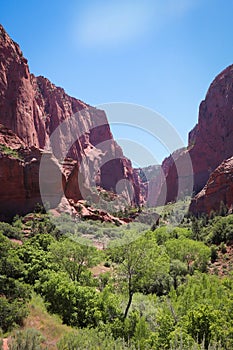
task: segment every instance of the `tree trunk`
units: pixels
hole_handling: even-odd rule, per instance
[[[130,308],[133,296],[133,292],[131,290],[129,293],[129,297],[126,309],[125,308],[124,319],[125,320],[128,314],[129,308]]]

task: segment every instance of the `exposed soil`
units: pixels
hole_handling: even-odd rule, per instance
[[[228,245],[230,246],[225,246],[225,252],[224,250],[222,251],[219,245],[218,250],[218,257],[216,261],[210,265],[209,270],[209,271],[211,274],[215,274],[221,276],[225,276],[229,274],[229,273],[233,271],[233,245]]]

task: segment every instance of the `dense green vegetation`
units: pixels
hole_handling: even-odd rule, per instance
[[[0,144],[0,152],[1,152],[6,155],[11,156],[18,159],[22,159],[22,158],[17,150],[13,149],[9,147],[4,144]]]
[[[75,232],[71,232],[64,220],[62,232],[51,222],[46,214],[35,213],[25,218],[16,217],[12,224],[0,223],[0,326],[2,335],[13,334],[10,344],[10,349],[45,349],[47,345],[41,334],[32,329],[13,331],[22,326],[28,312],[28,304],[33,293],[42,296],[47,309],[51,313],[59,315],[63,323],[73,327],[74,331],[66,334],[57,344],[57,349],[188,349],[233,349],[233,275],[228,269],[225,277],[210,273],[212,264],[221,256],[226,256],[233,239],[233,215],[223,216],[202,217],[198,219],[186,217],[178,227],[165,225],[170,214],[166,212],[158,227],[139,224],[129,224],[119,227],[112,225],[81,221],[75,228]],[[106,233],[109,229],[109,239],[104,250],[99,250],[82,237],[90,235],[96,239],[96,233],[101,236],[101,230]],[[94,274],[93,270],[104,266],[104,270]]]

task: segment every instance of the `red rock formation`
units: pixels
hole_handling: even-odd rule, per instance
[[[190,207],[190,211],[195,215],[199,214],[204,213],[210,214],[211,211],[219,212],[220,206],[222,201],[232,212],[233,204],[233,156],[220,164],[213,172],[208,179],[207,183],[204,187],[195,197],[192,201]]]
[[[33,147],[26,147],[23,141],[20,140],[12,131],[1,125],[0,126],[0,180],[1,184],[0,189],[0,219],[6,219],[11,218],[17,214],[24,214],[34,209],[37,203],[42,204],[40,193],[39,182],[40,161],[43,151]],[[52,157],[52,154],[48,154],[46,166],[44,169],[46,172],[45,177],[46,181],[45,185],[48,189],[47,193],[53,206],[57,206],[58,205],[63,193],[63,188],[65,185],[65,177],[61,173],[60,167],[57,163],[56,159]],[[53,178],[50,177],[51,172],[61,174]]]
[[[208,180],[211,173],[225,160],[233,155],[233,64],[218,75],[210,86],[207,93],[205,100],[201,102],[199,110],[198,124],[194,128],[189,134],[189,143],[186,151],[180,151],[178,157],[175,155],[175,161],[176,165],[174,168],[174,162],[170,156],[170,161],[164,160],[162,167],[166,178],[167,196],[166,202],[171,201],[175,201],[177,197],[177,176],[176,167],[178,163],[181,169],[186,166],[187,150],[192,161],[193,170],[193,189],[196,194],[203,188]],[[184,171],[187,183],[191,179],[192,173],[188,174],[188,171]]]
[[[180,199],[192,192],[193,187],[192,170],[192,163],[187,149],[183,148],[174,152],[169,157],[165,158],[161,166],[159,165],[149,167],[142,170],[142,174],[138,174],[141,176],[141,185],[142,193],[146,193],[145,194],[147,201],[147,205],[153,207],[157,206],[161,206],[169,202],[173,202],[179,198]]]
[[[57,87],[44,77],[36,77],[30,74],[28,64],[19,47],[7,34],[2,26],[0,26],[0,123],[15,133],[24,147],[46,149],[50,147],[53,153],[60,161],[68,157],[76,161],[67,169],[64,161],[64,173],[66,173],[65,192],[68,197],[77,200],[83,197],[86,187],[100,184],[103,188],[116,190],[117,183],[123,179],[127,180],[134,188],[135,195],[133,200],[138,203],[139,199],[139,187],[134,181],[132,174],[133,170],[130,161],[125,158],[121,149],[114,140],[104,111],[98,110],[73,97],[68,96],[62,88]],[[18,160],[6,159],[3,156],[1,174],[7,183],[7,169],[9,162],[14,164],[16,174],[22,172],[22,168]],[[15,196],[15,208],[19,197],[25,197],[25,202],[19,205],[26,207],[27,198],[24,191],[22,175],[19,175],[20,186],[16,191],[23,191]],[[77,180],[77,174],[81,171],[84,191],[79,188],[80,184]],[[39,174],[34,174],[33,187],[39,198],[36,188]],[[17,186],[17,178],[15,178],[10,185],[12,189]],[[126,185],[123,191],[131,198]],[[6,200],[7,192],[0,199]],[[13,149],[18,146],[12,144]],[[28,171],[33,169],[27,167]]]
[[[198,125],[189,133],[189,151],[193,163],[194,175],[194,188],[195,192],[200,191],[208,180],[210,174],[223,160],[227,159],[233,155],[233,65],[228,67],[215,78],[208,90],[205,100],[201,102],[199,112]]]

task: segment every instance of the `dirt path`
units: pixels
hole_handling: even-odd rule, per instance
[[[8,346],[8,338],[4,338],[3,341],[3,348],[1,349],[5,350],[8,350],[9,349]]]

